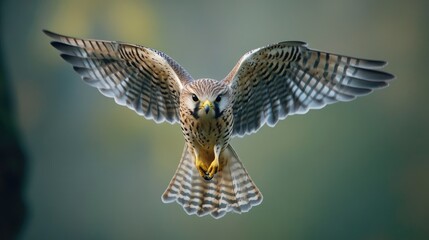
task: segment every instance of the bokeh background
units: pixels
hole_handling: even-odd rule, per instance
[[[370,239],[429,239],[429,136],[428,81],[429,1],[389,1],[391,0],[331,1],[155,1],[109,0],[39,1],[7,0],[1,2],[1,41],[2,56],[22,143],[26,156],[23,193],[26,209],[25,219],[18,235],[19,239]],[[73,36],[130,42],[152,47],[165,52],[176,60],[196,78],[205,77],[222,79],[246,51],[268,44],[286,40],[307,41],[312,48],[366,58],[387,60],[389,64],[385,70],[397,76],[389,87],[349,103],[340,103],[300,116],[292,116],[277,124],[276,128],[263,127],[257,134],[231,141],[248,171],[264,195],[264,202],[244,215],[230,214],[219,220],[189,216],[176,204],[163,205],[160,197],[177,167],[183,145],[180,127],[167,124],[158,125],[115,103],[81,81],[70,65],[63,61],[41,30],[46,29]]]

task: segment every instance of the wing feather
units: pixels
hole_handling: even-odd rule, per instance
[[[361,96],[368,94],[375,89],[388,86],[388,81],[395,77],[391,74],[378,70],[387,64],[383,61],[363,59],[309,49],[305,42],[294,42],[282,42],[253,50],[245,54],[223,81],[233,89],[235,97],[233,105],[234,123],[233,136],[241,136],[255,132],[265,124],[272,126],[289,115],[306,113],[309,109],[319,109],[327,105],[340,101],[349,101]]]
[[[152,119],[157,122],[164,122],[175,123],[179,121],[179,97],[182,87],[193,79],[178,63],[164,53],[159,51],[141,46],[130,44],[111,41],[80,39],[61,35],[48,31],[44,30],[45,34],[54,39],[50,44],[61,52],[61,56],[64,60],[72,65],[74,69],[82,78],[87,83],[96,88],[104,95],[114,99],[118,104],[126,106],[148,119]]]

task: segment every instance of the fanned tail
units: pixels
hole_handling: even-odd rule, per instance
[[[189,215],[195,214],[198,216],[204,216],[210,214],[215,218],[221,218],[228,212],[233,211],[237,213],[248,212],[252,207],[261,204],[263,197],[259,190],[253,182],[233,149],[230,145],[225,149],[222,157],[226,158],[226,163],[222,170],[217,173],[211,180],[207,181],[202,178],[199,173],[194,164],[194,159],[193,155],[189,153],[187,145],[185,145],[180,163],[169,185],[162,196],[162,202],[167,203],[177,201]]]

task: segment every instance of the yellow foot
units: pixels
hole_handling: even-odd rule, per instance
[[[218,159],[214,159],[216,160],[213,160],[207,171],[208,179],[205,180],[209,180],[212,179],[217,172],[218,172],[219,168],[219,163]]]
[[[208,180],[207,177],[207,168],[205,164],[197,157],[196,157],[195,161],[195,165],[197,169],[199,172],[200,176],[207,180]]]

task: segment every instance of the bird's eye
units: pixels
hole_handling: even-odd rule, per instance
[[[220,102],[221,100],[221,96],[219,94],[215,100],[216,102]]]
[[[197,102],[198,101],[199,101],[198,97],[194,94],[192,94],[192,97],[193,101]]]

